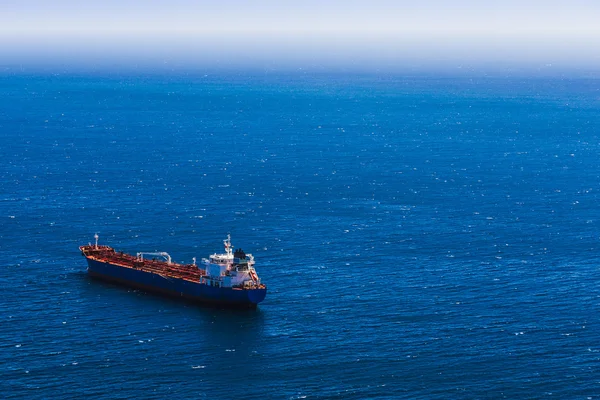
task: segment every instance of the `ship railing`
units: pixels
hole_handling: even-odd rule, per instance
[[[174,277],[189,280],[194,282],[198,282],[204,273],[204,270],[198,268],[198,266],[191,264],[179,264],[175,263],[167,264],[163,261],[153,260],[146,260],[126,254],[120,253],[111,253],[102,255],[99,257],[94,257],[92,258],[129,268],[134,268],[143,271],[158,274],[163,274],[168,273]]]
[[[257,288],[260,286],[259,282],[253,281],[254,280],[243,281],[242,286],[245,288],[251,288],[249,289]]]
[[[106,262],[126,268],[132,268],[143,271],[162,275],[166,273],[174,277],[183,279],[198,283],[203,275],[207,274],[205,270],[200,268],[194,264],[180,264],[174,263],[168,264],[163,261],[143,259],[121,252],[116,252],[107,245],[104,249],[100,248],[85,255],[89,258],[101,262]]]

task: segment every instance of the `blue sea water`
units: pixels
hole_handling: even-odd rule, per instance
[[[464,399],[487,398],[598,398],[600,392],[599,266],[600,262],[600,81],[594,79],[274,74],[268,75],[99,75],[5,74],[0,77],[0,356],[0,387],[3,399],[76,398],[349,398]],[[257,311],[210,309],[89,279],[78,246],[91,241],[97,231],[100,242],[128,252],[166,250],[178,261],[187,262],[220,250],[227,232],[236,246],[256,255],[258,272],[270,291]]]

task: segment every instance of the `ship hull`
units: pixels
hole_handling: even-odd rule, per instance
[[[254,308],[266,297],[266,288],[246,289],[215,287],[180,279],[167,277],[149,272],[143,271],[86,258],[88,263],[88,275],[93,278],[147,291],[184,299],[197,303],[239,308]]]

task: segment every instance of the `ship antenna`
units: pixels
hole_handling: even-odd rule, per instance
[[[98,247],[98,243],[99,235],[97,233],[94,235],[95,241],[95,248],[97,251]]]

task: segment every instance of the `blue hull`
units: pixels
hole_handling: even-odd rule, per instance
[[[195,302],[209,304],[245,308],[256,308],[257,304],[264,300],[266,293],[266,289],[248,289],[220,288],[192,282],[180,279],[170,278],[147,272],[115,265],[86,258],[88,262],[88,274],[92,277],[103,280],[117,283],[151,292],[160,293],[175,297],[182,298]]]

